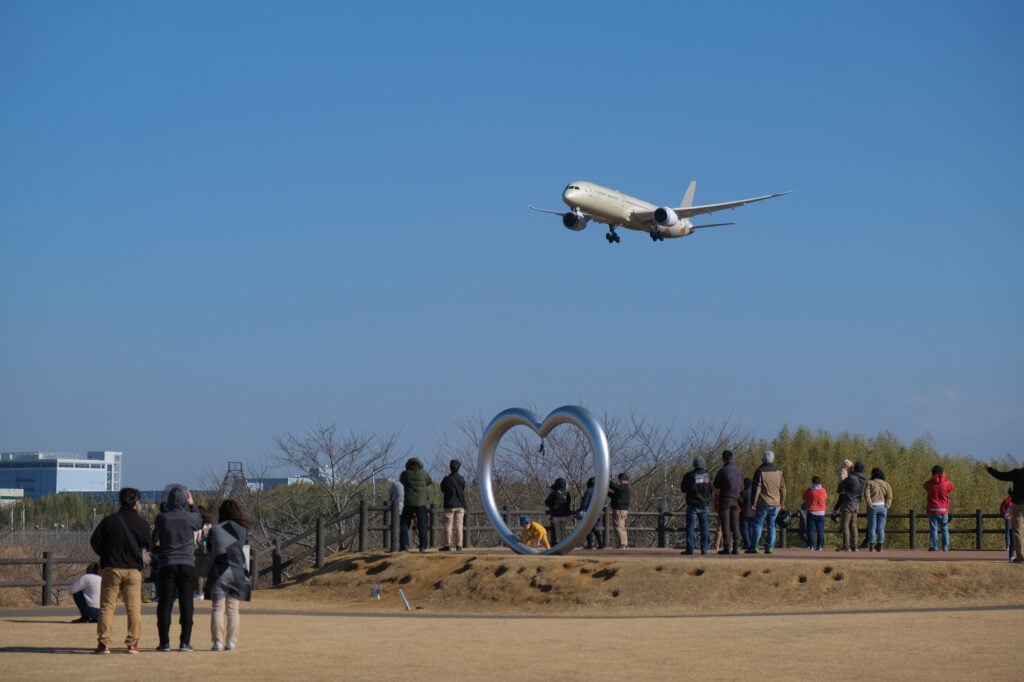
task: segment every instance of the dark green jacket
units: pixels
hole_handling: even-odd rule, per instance
[[[404,489],[404,507],[425,507],[429,505],[428,488],[433,483],[429,475],[425,470],[420,460],[416,458],[411,458],[407,461],[405,469],[399,477]]]

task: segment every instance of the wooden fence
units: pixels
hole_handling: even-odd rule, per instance
[[[399,544],[399,520],[388,503],[373,507],[363,500],[356,511],[332,518],[319,518],[309,530],[284,540],[274,539],[269,547],[253,547],[250,557],[250,572],[254,589],[278,584],[288,575],[309,567],[321,568],[328,551],[368,551],[374,549],[397,551]],[[653,512],[641,511],[631,512],[628,521],[630,545],[636,547],[681,547],[685,537],[685,515],[661,509]],[[19,587],[40,587],[42,606],[52,605],[55,592],[70,585],[71,581],[54,579],[54,564],[88,565],[95,557],[54,557],[50,551],[44,551],[42,558],[0,559],[0,566],[34,565],[41,567],[41,579],[0,581],[0,588]],[[985,514],[980,509],[971,514],[950,514],[951,542],[958,537],[973,538],[972,547],[960,547],[983,550],[986,536],[1005,537],[1004,518],[998,514]],[[928,517],[911,509],[905,514],[888,514],[886,527],[887,547],[916,549],[919,536],[929,534]],[[463,547],[494,547],[503,544],[483,510],[466,513],[462,542]],[[438,536],[444,532],[443,510],[431,507],[428,517],[428,545],[436,548]],[[506,508],[501,512],[509,528],[515,529],[518,516],[526,514],[541,520],[547,518],[546,512],[535,510],[513,510]],[[776,546],[783,548],[797,543],[798,529],[795,521],[787,529],[779,528]],[[614,538],[610,511],[606,509],[602,519],[602,533],[605,546]],[[838,527],[826,527],[826,535],[839,535]],[[718,519],[712,513],[711,524],[713,533]]]

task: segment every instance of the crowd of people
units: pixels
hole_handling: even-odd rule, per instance
[[[152,561],[156,583],[158,652],[172,651],[170,633],[174,602],[178,603],[179,621],[178,651],[190,652],[194,613],[193,601],[201,594],[212,600],[210,632],[213,651],[232,650],[237,646],[240,626],[239,603],[250,599],[251,591],[247,551],[250,520],[235,500],[226,498],[218,508],[217,523],[195,503],[191,492],[185,486],[171,485],[152,526],[139,513],[139,491],[133,487],[119,490],[119,509],[102,520],[91,535],[90,544],[100,559],[70,588],[82,615],[76,622],[97,622],[97,654],[110,654],[113,635],[115,610],[119,600],[123,601],[127,617],[125,644],[128,653],[138,653],[142,631],[141,613],[143,574],[148,561]]]
[[[829,493],[820,475],[814,475],[801,496],[801,505],[797,512],[786,511],[787,482],[772,450],[765,451],[752,477],[745,477],[730,450],[723,450],[721,466],[712,478],[704,457],[694,457],[680,484],[686,507],[686,539],[683,554],[706,554],[714,547],[721,554],[772,554],[776,548],[777,525],[787,526],[796,519],[802,544],[808,551],[823,551],[826,517],[839,524],[841,539],[837,552],[883,552],[887,519],[894,493],[882,469],[874,466],[867,475],[865,462],[844,460],[836,470],[835,499],[830,508]],[[572,530],[572,519],[581,520],[594,502],[595,478],[589,479],[578,507],[574,507],[565,477],[556,477],[544,502],[550,522],[545,525],[525,514],[519,518],[519,542],[528,547],[545,550],[564,540]],[[400,551],[408,551],[411,529],[428,527],[430,477],[419,459],[411,457],[389,496],[401,511]],[[950,494],[955,488],[940,465],[935,465],[924,484],[929,522],[929,551],[950,551]],[[1012,562],[1024,563],[1020,548],[1024,535],[1024,468],[1003,472],[984,464],[991,476],[1013,483],[1000,509],[1006,524],[1006,547]],[[459,473],[461,462],[451,459],[450,472],[442,482],[446,541],[440,551],[461,551],[466,503],[465,480]],[[630,547],[627,526],[631,497],[629,477],[624,471],[608,481],[608,497],[599,503],[609,506],[618,550]],[[604,549],[601,516],[587,534],[585,548]],[[862,506],[866,511],[866,534],[862,542],[857,522]],[[419,550],[428,551],[429,534],[419,532]],[[710,518],[717,515],[717,537],[712,542]]]

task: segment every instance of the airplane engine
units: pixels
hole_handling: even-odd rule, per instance
[[[581,231],[587,226],[587,218],[582,213],[577,210],[573,210],[562,215],[563,226],[574,231]]]
[[[674,210],[666,207],[658,207],[654,213],[654,221],[661,227],[672,227],[678,224],[679,220]]]

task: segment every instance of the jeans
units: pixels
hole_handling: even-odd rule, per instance
[[[781,506],[771,506],[763,505],[757,507],[755,513],[755,522],[752,547],[756,548],[759,542],[766,520],[768,525],[768,533],[767,540],[765,545],[766,549],[774,549],[776,537],[776,531],[775,522]]]
[[[99,608],[89,606],[86,600],[84,591],[80,591],[75,593],[72,595],[74,602],[78,608],[81,618],[88,620],[90,622],[98,622],[99,616]]]
[[[949,514],[931,514],[929,517],[930,549],[934,551],[938,549],[938,534],[941,527],[942,534],[942,548],[944,551],[949,549]]]
[[[887,508],[883,506],[868,505],[867,510],[867,534],[869,547],[877,544],[880,545],[884,543],[885,535],[885,526],[887,518]]]
[[[189,644],[193,625],[194,606],[193,602],[196,586],[195,566],[191,564],[176,564],[161,567],[159,571],[158,588],[157,625],[160,644],[170,644],[169,634],[175,597],[179,604],[180,644]]]
[[[709,507],[696,507],[688,505],[686,513],[687,525],[686,529],[687,545],[687,550],[691,552],[695,550],[695,527],[699,519],[701,534],[701,542],[700,549],[702,553],[706,553],[709,545]]]
[[[747,550],[755,546],[754,533],[755,519],[752,517],[741,519],[741,533],[744,545]]]
[[[419,549],[424,552],[428,546],[428,521],[429,512],[427,507],[419,506],[414,507],[406,505],[403,508],[400,519],[400,551],[408,551],[410,542],[412,517],[415,516],[417,521],[417,530],[419,538]]]
[[[807,514],[807,547],[823,550],[824,541],[825,515],[819,515]]]

